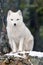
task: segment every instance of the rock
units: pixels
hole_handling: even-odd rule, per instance
[[[7,53],[9,53],[11,50],[10,46],[8,42],[8,38],[6,33],[5,32],[1,32],[0,39],[0,55]]]
[[[24,58],[14,57],[15,56],[11,57],[7,57],[9,58],[3,56],[3,58],[1,55],[0,60],[0,65],[43,65],[43,58],[41,56],[41,58],[29,56],[25,59]]]

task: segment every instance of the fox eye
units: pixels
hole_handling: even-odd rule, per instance
[[[17,21],[19,20],[18,18]]]
[[[13,19],[10,20],[13,21]]]

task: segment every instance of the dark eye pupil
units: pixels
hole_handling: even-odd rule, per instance
[[[13,21],[13,19],[10,20]]]
[[[18,18],[17,20],[19,20]]]

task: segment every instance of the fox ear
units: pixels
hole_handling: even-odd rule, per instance
[[[8,12],[8,15],[11,15],[12,11],[10,9]]]
[[[21,15],[22,15],[22,14],[21,10],[18,10],[18,14]]]

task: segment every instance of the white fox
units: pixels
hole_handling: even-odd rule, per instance
[[[7,20],[7,31],[10,47],[11,45],[12,52],[23,51],[29,51],[33,49],[34,41],[33,35],[32,35],[30,31],[26,26],[23,21],[23,18],[21,10],[16,11],[18,12],[14,12],[10,10],[8,11]]]

